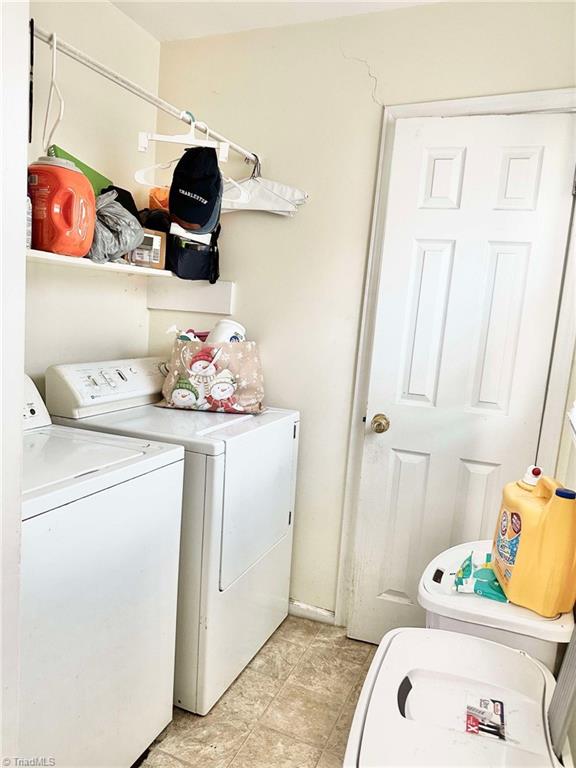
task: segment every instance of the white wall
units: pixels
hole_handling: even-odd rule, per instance
[[[567,3],[462,3],[412,8],[325,22],[163,44],[161,53],[160,92],[164,98],[195,113],[221,131],[262,155],[265,175],[305,188],[312,198],[293,221],[256,213],[236,213],[224,218],[221,245],[223,278],[237,281],[237,318],[247,325],[250,335],[260,343],[270,404],[299,408],[302,413],[301,450],[292,592],[294,599],[333,610],[334,606],[347,443],[360,310],[373,198],[382,105],[572,86],[575,78],[574,7]],[[173,323],[195,326],[199,318],[181,313],[152,312],[150,323],[151,352],[169,349],[165,329]],[[175,120],[160,117],[161,130],[178,130]]]
[[[100,275],[58,267],[28,264],[26,329],[26,371],[41,383],[47,365],[58,363],[146,355],[148,341],[148,312],[146,308],[145,278],[114,274]],[[110,178],[119,186],[133,190],[136,186],[132,178],[135,170],[153,162],[153,158],[136,150],[138,130],[153,129],[157,117],[155,109],[69,58],[58,54],[58,82],[65,100],[64,119],[53,138],[55,142]],[[160,47],[158,42],[109,2],[89,3],[60,3],[32,2],[31,14],[38,26],[49,32],[56,32],[62,39],[152,91],[157,92]],[[42,154],[41,136],[50,78],[50,48],[36,40],[34,80],[34,131],[28,159],[33,160]],[[145,196],[142,190],[136,197],[139,204],[144,204]]]

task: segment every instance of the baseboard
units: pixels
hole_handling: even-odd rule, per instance
[[[289,614],[300,618],[304,618],[328,624],[335,624],[335,616],[334,612],[326,609],[311,605],[295,600],[290,599],[289,606]]]

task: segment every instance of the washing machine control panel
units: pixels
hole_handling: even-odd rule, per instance
[[[40,395],[38,390],[29,376],[24,376],[24,394],[23,417],[23,429],[27,430],[50,425],[51,419],[47,409]]]
[[[71,418],[81,418],[123,409],[159,400],[164,379],[161,369],[163,358],[138,358],[111,361],[53,366],[48,369],[46,376],[46,397],[48,409],[52,415]]]

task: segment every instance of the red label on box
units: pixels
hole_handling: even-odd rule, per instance
[[[479,719],[473,715],[467,713],[466,722],[466,732],[468,733],[479,734]]]

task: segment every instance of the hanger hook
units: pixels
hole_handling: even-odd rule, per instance
[[[42,139],[43,148],[46,154],[51,143],[52,138],[58,126],[63,119],[64,111],[64,100],[56,81],[57,59],[57,37],[55,33],[52,33],[51,38],[52,57],[51,80],[45,116]],[[59,101],[59,114],[46,139],[49,116],[51,110],[53,95],[55,92]]]
[[[261,176],[261,162],[259,157],[256,153],[252,153],[255,159],[254,164],[253,170],[250,178],[257,178]],[[250,162],[249,158],[245,158],[245,162]]]

